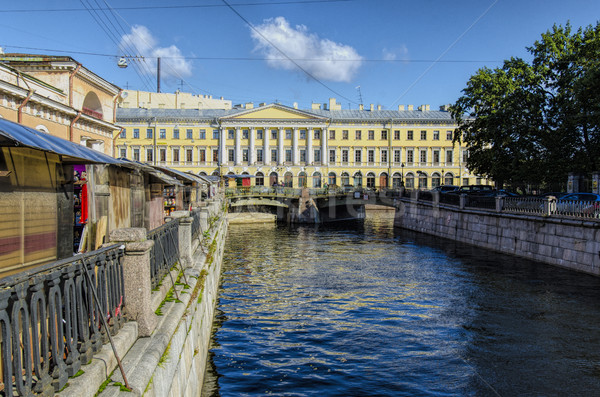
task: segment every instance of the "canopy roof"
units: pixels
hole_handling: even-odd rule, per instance
[[[64,163],[75,163],[77,164],[88,163],[111,164],[123,166],[127,166],[127,164],[120,160],[86,147],[20,124],[9,121],[5,119],[0,119],[0,147],[28,147],[60,155]]]

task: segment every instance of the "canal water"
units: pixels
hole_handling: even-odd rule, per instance
[[[600,279],[439,239],[394,228],[388,216],[368,216],[364,221],[314,226],[230,226],[203,396],[275,395],[300,396],[586,396],[600,394]]]

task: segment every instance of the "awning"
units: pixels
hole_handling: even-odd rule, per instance
[[[234,179],[253,178],[257,177],[253,175],[243,174],[225,174],[227,175],[223,175],[223,177]]]
[[[173,176],[181,180],[203,184],[205,181],[198,177],[198,176],[181,171],[162,166],[152,166],[157,169]]]
[[[86,147],[20,124],[9,121],[5,119],[0,119],[0,147],[28,147],[56,154],[62,156],[63,163],[73,163],[77,164],[88,163],[111,164],[123,166],[128,166],[125,163],[108,155]]]
[[[147,164],[137,161],[124,158],[118,159],[129,164],[130,164],[132,168],[137,168],[146,173],[157,179],[167,185],[178,186],[183,186],[177,179],[172,177],[161,171]]]

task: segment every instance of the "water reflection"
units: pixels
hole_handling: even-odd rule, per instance
[[[394,229],[389,218],[378,216],[360,222],[304,227],[270,226],[230,228],[207,378],[203,391],[205,395],[383,395],[579,395],[600,387],[600,355],[595,349],[599,336],[593,327],[600,320],[598,279],[481,250],[432,237]]]

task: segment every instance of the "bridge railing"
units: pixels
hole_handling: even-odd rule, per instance
[[[153,240],[154,244],[150,252],[150,265],[152,288],[156,288],[162,279],[171,269],[176,263],[178,259],[179,241],[179,223],[175,218],[159,227],[147,232],[147,240]]]
[[[0,352],[2,395],[9,396],[17,395],[52,394],[62,389],[70,376],[77,374],[82,364],[86,364],[108,339],[101,322],[101,316],[107,317],[111,334],[116,334],[124,322],[122,311],[124,302],[123,263],[123,249],[119,244],[41,266],[33,270],[0,279],[0,325],[1,347]]]

